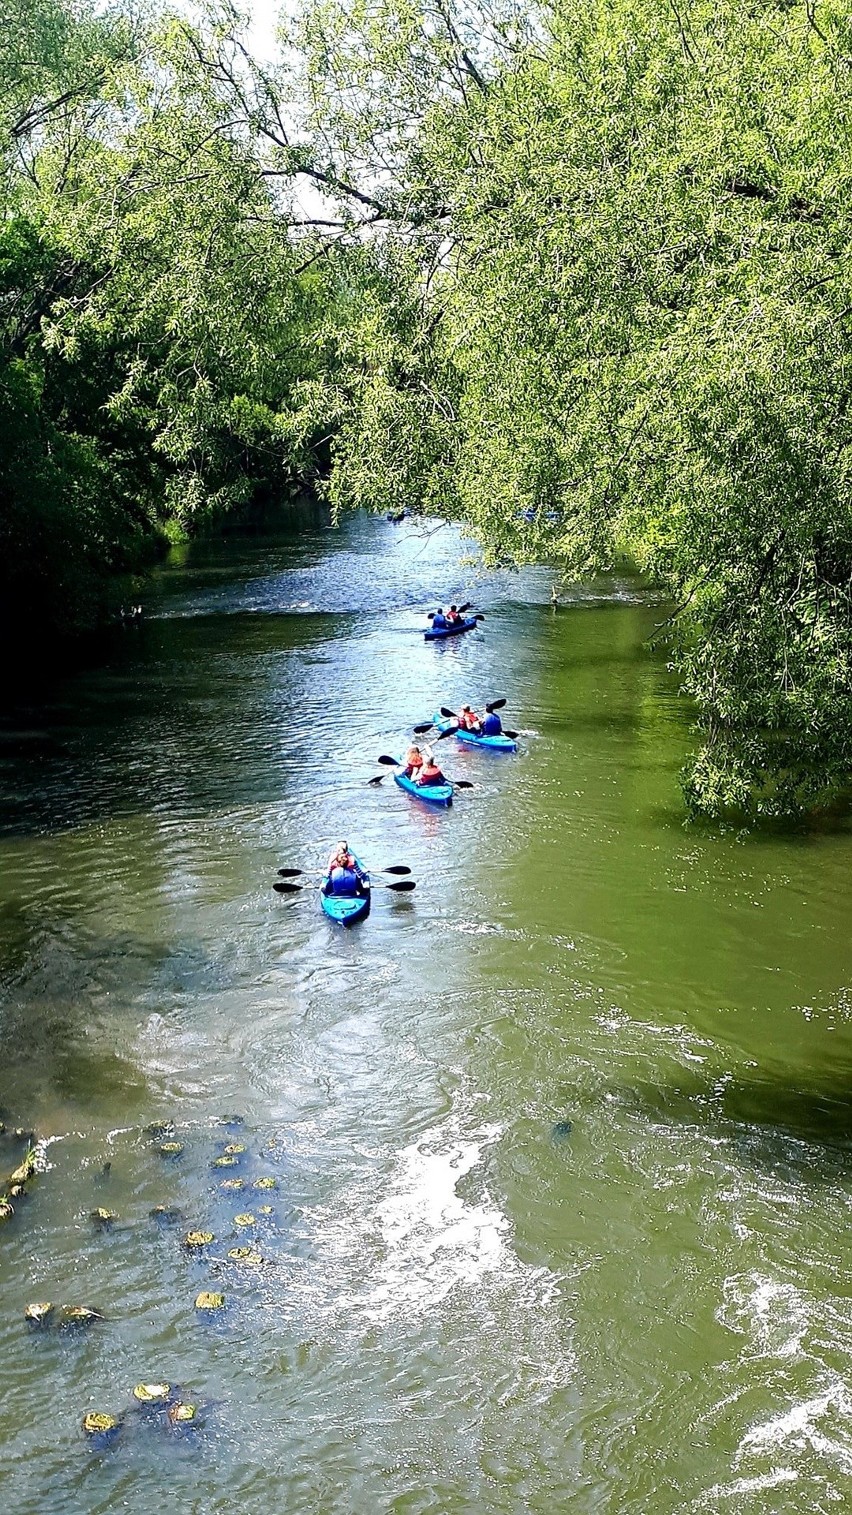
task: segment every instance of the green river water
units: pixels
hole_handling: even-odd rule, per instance
[[[690,744],[689,719],[663,658],[645,645],[665,609],[628,579],[577,588],[554,613],[547,573],[480,575],[454,533],[354,518],[336,532],[316,521],[297,539],[231,541],[176,553],[151,586],[143,625],[117,634],[104,662],[17,697],[0,722],[0,1105],[6,1121],[36,1129],[46,1171],[0,1238],[0,1365],[4,1507],[18,1515],[94,1515],[101,1511],[356,1515],[670,1515],[681,1512],[803,1514],[852,1508],[852,1034],[852,835],[847,827],[760,835],[685,825],[677,776]],[[440,745],[446,769],[477,784],[446,813],[410,801],[374,763],[437,707],[504,696],[521,751],[502,758]],[[411,864],[418,889],[408,897],[377,890],[370,918],[348,934],[322,917],[314,891],[283,899],[270,889],[280,864],[316,868],[342,834],[370,865]],[[206,1407],[203,1429],[184,1437],[134,1413],[109,1451],[91,1452],[79,1426],[85,1410],[123,1411],[135,1383],[163,1378]],[[108,1318],[80,1336],[27,1333],[22,1310],[32,1299],[93,1305]],[[418,634],[425,607],[473,596],[488,616],[479,632],[438,647]],[[247,1146],[234,1171],[247,1187],[229,1195],[211,1164],[230,1140]],[[144,1128],[171,1119],[184,1153],[167,1162]],[[207,1287],[228,1296],[221,1322],[198,1319],[192,1302]],[[210,1229],[216,1242],[195,1260],[179,1246],[185,1228]],[[181,1207],[184,1225],[160,1230],[148,1216],[157,1203]],[[97,1235],[88,1215],[99,1204],[120,1214],[112,1233]],[[230,1261],[227,1250],[248,1242],[265,1258],[258,1268]],[[1,1138],[0,1157],[10,1171],[21,1149]]]

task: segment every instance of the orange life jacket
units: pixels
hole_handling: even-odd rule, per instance
[[[419,771],[416,782],[421,785],[431,785],[440,783],[444,781],[444,777],[440,769],[434,762],[428,763],[424,762]]]

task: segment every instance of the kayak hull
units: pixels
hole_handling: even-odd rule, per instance
[[[465,745],[475,747],[494,752],[517,752],[517,742],[503,734],[493,736],[489,736],[458,730],[455,734],[458,740]],[[450,729],[455,723],[444,719],[439,713],[433,719],[434,725],[442,732]]]
[[[424,639],[429,640],[442,640],[475,629],[478,623],[476,617],[466,619],[460,623],[441,629],[430,629],[424,632]]]
[[[338,924],[350,926],[363,919],[369,914],[371,903],[371,892],[369,875],[365,874],[363,881],[363,893],[353,896],[341,896],[328,893],[330,879],[326,877],[320,889],[320,901],[322,909],[328,918]]]
[[[414,781],[403,774],[394,772],[394,778],[396,783],[413,797],[430,804],[442,807],[449,807],[452,802],[453,791],[451,785],[447,783],[436,785],[417,785]]]

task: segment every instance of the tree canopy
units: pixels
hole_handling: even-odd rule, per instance
[[[143,26],[128,10],[73,7],[65,0],[20,7],[0,40],[3,218],[0,228],[0,568],[7,600],[20,606],[49,587],[56,620],[83,624],[97,615],[108,570],[133,567],[165,531],[190,530],[240,511],[260,491],[281,492],[321,467],[333,507],[414,508],[464,522],[493,562],[551,561],[572,577],[631,560],[671,597],[670,656],[698,710],[702,736],[685,787],[696,809],[784,814],[826,804],[848,791],[852,774],[852,518],[849,493],[850,431],[852,16],[835,0],[556,0],[522,11],[509,0],[312,0],[282,36],[277,62],[261,68],[247,53],[240,15],[221,0],[196,24],[165,12]]]

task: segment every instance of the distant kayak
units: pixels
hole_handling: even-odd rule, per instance
[[[517,752],[517,741],[503,734],[488,736],[458,729],[454,732],[458,740],[466,745],[478,747],[497,752]],[[442,732],[453,729],[456,723],[445,718],[438,712],[433,717],[433,723]]]
[[[478,623],[476,617],[470,617],[458,623],[442,628],[425,630],[424,635],[426,640],[437,640],[455,636],[474,629]]]
[[[395,772],[393,776],[397,784],[411,795],[428,803],[444,807],[451,806],[453,795],[453,789],[451,784],[447,783],[428,785],[418,785],[410,778],[399,772]]]
[[[326,877],[320,889],[320,900],[323,911],[333,921],[348,926],[366,917],[370,910],[371,894],[369,875],[365,873],[361,885],[362,892],[354,895],[337,895],[330,892],[330,876]]]

